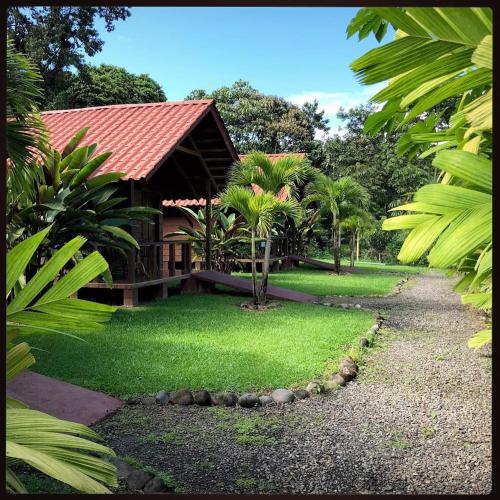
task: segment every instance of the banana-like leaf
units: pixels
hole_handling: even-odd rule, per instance
[[[74,187],[83,181],[105,162],[112,154],[111,152],[106,152],[99,155],[82,167],[78,174],[73,177],[70,183],[70,187]]]
[[[492,292],[484,292],[482,293],[476,293],[464,294],[461,299],[463,304],[472,304],[475,308],[489,310],[492,306]]]
[[[478,66],[489,69],[493,69],[493,35],[486,35],[481,41],[475,50],[472,56],[472,62]]]
[[[95,468],[97,458],[84,454],[79,450],[85,450],[113,456],[115,452],[104,446],[73,435],[77,434],[94,439],[98,437],[94,432],[82,425],[58,419],[34,410],[24,409],[7,409],[6,448],[7,457],[21,460],[38,469],[42,472],[79,490],[86,493],[111,493],[99,480],[111,486],[116,485],[116,468],[108,462],[99,459],[100,469]],[[72,457],[73,462],[69,461],[67,457]],[[76,465],[79,461],[81,465]]]
[[[114,236],[128,243],[132,246],[139,250],[140,249],[139,245],[135,239],[131,234],[124,230],[119,227],[108,225],[102,225],[101,227],[103,230],[108,232]]]
[[[487,328],[476,333],[469,339],[468,343],[468,347],[471,348],[478,349],[487,344],[490,344],[492,341],[492,328]]]
[[[24,370],[35,364],[35,359],[31,352],[31,347],[25,342],[23,342],[14,346],[7,351],[7,369],[6,380],[9,381]]]
[[[85,127],[81,129],[73,136],[73,137],[66,146],[63,151],[62,156],[63,159],[73,152],[78,145],[89,130],[89,127]]]

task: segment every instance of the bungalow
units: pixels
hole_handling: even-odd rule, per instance
[[[190,101],[107,106],[43,112],[42,117],[50,133],[52,146],[62,149],[76,131],[85,126],[91,127],[85,140],[98,144],[98,152],[110,151],[114,154],[93,175],[119,171],[125,173],[120,182],[118,195],[126,197],[129,206],[148,206],[162,209],[164,200],[193,199],[205,199],[205,210],[210,213],[212,196],[224,188],[229,166],[239,158],[212,99]],[[167,297],[168,281],[189,278],[192,268],[191,243],[183,240],[167,240],[163,239],[164,218],[168,220],[169,214],[156,216],[153,224],[142,224],[132,228],[131,232],[138,242],[141,250],[131,253],[126,259],[117,255],[110,259],[113,282],[111,291],[104,282],[96,281],[90,284],[79,294],[109,300],[109,295],[128,306],[137,305],[140,295]],[[207,238],[204,267],[211,270],[211,240]]]

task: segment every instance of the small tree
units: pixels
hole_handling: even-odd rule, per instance
[[[257,290],[256,252],[255,244],[256,236],[267,237],[273,225],[280,216],[290,217],[297,220],[300,216],[300,205],[294,200],[280,200],[269,193],[262,192],[258,194],[253,190],[242,186],[232,185],[227,188],[221,195],[221,206],[227,208],[231,207],[240,213],[248,225],[251,235],[252,287],[254,306],[258,308],[266,304],[267,296],[267,288],[261,279],[261,285],[259,290]]]
[[[243,161],[234,164],[230,175],[229,185],[250,186],[254,191],[267,193],[275,197],[277,201],[290,200],[295,200],[295,188],[302,183],[309,173],[310,169],[307,160],[295,155],[290,155],[280,158],[276,161],[272,161],[265,153],[254,151],[247,155]],[[270,255],[272,240],[272,224],[264,235],[265,239],[264,261],[262,268],[262,295],[266,295],[267,291],[270,261]]]
[[[318,203],[320,212],[330,215],[332,220],[331,227],[331,234],[332,252],[334,260],[335,270],[338,274],[340,271],[340,225],[342,217],[347,217],[348,212],[359,207],[366,206],[368,195],[366,190],[358,183],[348,176],[335,181],[322,173],[312,182],[307,187],[308,194],[305,200],[306,205],[313,202]]]

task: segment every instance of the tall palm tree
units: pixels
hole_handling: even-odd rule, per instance
[[[45,150],[48,138],[46,129],[41,119],[38,111],[37,102],[42,95],[41,83],[42,79],[35,65],[25,56],[15,50],[11,41],[7,41],[6,95],[6,137],[7,155],[9,159],[7,182],[8,186],[7,195],[9,204],[15,203],[21,200],[30,200],[30,195],[33,191],[33,183],[37,181],[38,169],[34,167],[35,161]]]
[[[368,199],[368,194],[366,189],[350,177],[346,177],[336,180],[322,174],[307,186],[308,195],[305,199],[306,205],[316,201],[319,205],[318,211],[331,216],[332,220],[331,230],[332,252],[334,260],[335,270],[338,274],[340,271],[340,225],[342,218],[347,216],[354,208],[366,206]]]
[[[221,195],[221,208],[232,208],[242,215],[249,227],[251,235],[252,286],[254,305],[258,307],[265,304],[267,297],[267,289],[261,286],[259,291],[257,291],[256,256],[255,241],[257,236],[263,237],[269,233],[274,222],[281,216],[285,216],[297,220],[300,216],[300,206],[294,199],[286,200],[281,200],[269,193],[264,192],[258,193],[251,189],[242,186],[234,185],[230,185]]]
[[[304,158],[291,154],[273,161],[264,152],[254,151],[247,155],[243,160],[234,164],[230,174],[229,185],[251,186],[254,191],[268,193],[280,201],[296,199],[296,188],[301,185],[310,174],[311,168],[308,162]],[[265,241],[264,259],[262,270],[261,294],[265,296],[267,292],[270,262],[270,255],[272,240],[272,224],[264,235]]]

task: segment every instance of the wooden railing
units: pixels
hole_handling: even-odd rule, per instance
[[[131,252],[127,257],[115,251],[103,251],[104,256],[109,263],[113,281],[118,283],[134,283],[157,280],[191,273],[193,267],[192,242],[187,240],[164,240],[149,242],[139,242],[139,249]]]

